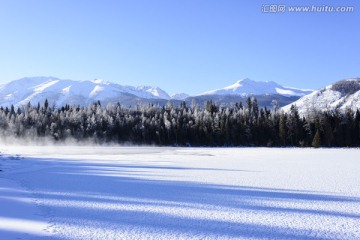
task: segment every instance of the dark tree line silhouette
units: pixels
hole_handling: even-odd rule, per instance
[[[276,108],[271,110],[264,108],[259,108],[256,98],[248,98],[244,107],[241,102],[230,108],[222,108],[209,101],[202,107],[194,106],[188,107],[185,103],[175,106],[170,102],[162,107],[149,105],[132,108],[125,108],[118,104],[102,107],[99,101],[87,107],[73,106],[66,105],[60,108],[50,107],[47,99],[43,105],[32,106],[30,103],[22,107],[0,107],[0,134],[3,138],[11,136],[21,139],[36,139],[44,137],[49,137],[57,142],[73,139],[78,141],[91,140],[97,143],[112,143],[153,144],[163,146],[270,146],[333,147],[349,147],[360,146],[360,113],[358,109],[355,113],[350,109],[343,112],[338,111],[328,112],[313,112],[304,117],[300,116],[296,106],[292,106],[290,111],[285,113]]]

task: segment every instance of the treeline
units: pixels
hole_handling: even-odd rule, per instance
[[[2,138],[36,139],[47,137],[59,142],[71,139],[78,141],[90,140],[99,143],[110,143],[151,144],[163,146],[262,146],[333,147],[354,147],[360,146],[360,112],[348,110],[344,113],[340,112],[315,112],[306,117],[300,117],[297,109],[294,105],[289,112],[285,113],[276,109],[259,108],[256,98],[248,98],[244,107],[242,102],[230,108],[221,108],[210,101],[203,107],[193,106],[189,107],[184,103],[176,107],[170,103],[163,107],[153,106],[138,106],[134,109],[123,107],[119,104],[102,107],[99,101],[88,107],[72,106],[66,105],[60,108],[50,107],[47,100],[43,105],[32,106],[30,103],[25,106],[15,109],[14,106],[9,107],[0,107],[0,134]]]

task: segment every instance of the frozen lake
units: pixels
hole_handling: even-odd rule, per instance
[[[360,239],[360,149],[228,148],[167,148],[145,147],[20,147],[0,146],[0,239],[190,239]]]

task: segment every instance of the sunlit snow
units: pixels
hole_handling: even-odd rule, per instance
[[[360,239],[360,174],[359,149],[227,148],[103,147],[34,147],[1,146],[0,151],[0,239],[270,239]]]

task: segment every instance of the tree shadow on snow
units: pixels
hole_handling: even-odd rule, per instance
[[[229,169],[191,168],[140,164],[102,163],[77,160],[47,159],[25,158],[26,164],[32,166],[32,170],[16,173],[13,177],[34,193],[34,197],[38,199],[43,212],[48,216],[58,222],[70,222],[81,229],[81,223],[88,223],[88,227],[101,225],[104,231],[129,231],[134,228],[150,232],[169,232],[179,236],[226,238],[245,238],[249,237],[258,238],[295,239],[328,239],[320,232],[314,234],[313,229],[294,229],[284,226],[280,227],[275,224],[246,222],[236,220],[242,213],[263,214],[293,214],[302,219],[314,216],[322,216],[360,220],[360,215],[337,211],[296,207],[298,203],[320,203],[325,204],[339,203],[344,204],[351,203],[360,204],[360,199],[314,192],[306,192],[283,189],[260,188],[241,186],[218,185],[166,180],[161,180],[161,171],[156,176],[156,171],[199,170],[208,171],[212,174],[216,171],[225,171]],[[275,203],[287,202],[294,203],[293,207],[283,207],[275,204],[263,205],[267,202]],[[234,170],[242,174],[245,170]]]

